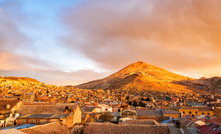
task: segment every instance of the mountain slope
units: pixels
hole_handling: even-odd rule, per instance
[[[158,90],[162,91],[163,90],[175,92],[192,92],[195,88],[180,84],[176,83],[178,81],[192,81],[195,79],[187,77],[181,75],[175,74],[163,69],[140,61],[139,62],[131,64],[130,65],[111,75],[103,79],[93,81],[75,86],[76,88],[89,89],[119,89],[126,90],[130,89],[143,90]]]

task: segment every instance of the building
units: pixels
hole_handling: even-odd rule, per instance
[[[0,114],[2,115],[16,112],[22,105],[23,104],[22,101],[16,99],[10,98],[4,98],[0,99]]]
[[[17,119],[17,123],[18,125],[29,124],[40,125],[54,122],[58,122],[63,125],[66,126],[67,119],[70,119],[67,117],[71,115],[67,114],[26,114],[24,115],[23,115],[18,118]]]
[[[183,115],[189,114],[192,115],[209,115],[213,116],[213,114],[214,116],[213,111],[211,107],[183,107],[179,109],[179,112]]]
[[[35,94],[33,93],[27,93],[25,92],[21,94],[20,99],[23,101],[29,101],[33,102],[35,98]]]
[[[176,111],[164,109],[161,109],[157,110],[125,110],[121,112],[121,117],[133,117],[141,119],[153,119],[158,121],[161,120],[159,121],[165,120],[169,118],[169,116],[175,118],[179,118],[181,117],[181,113],[180,113]]]
[[[67,104],[63,103],[65,104],[60,104],[36,105],[24,105],[17,111],[22,115],[27,115],[22,117],[26,119],[26,120],[29,118],[35,120],[36,120],[35,124],[36,122],[38,125],[37,118],[35,119],[32,117],[38,116],[38,120],[39,120],[45,123],[48,122],[46,123],[51,122],[47,120],[51,120],[53,116],[52,115],[62,116],[63,115],[65,116],[67,121],[66,122],[67,127],[70,127],[77,123],[81,123],[82,122],[81,118],[82,116],[82,112],[78,104],[69,103]],[[30,116],[28,115],[31,114],[36,114],[32,116]],[[41,119],[42,116],[46,116],[46,117]],[[59,117],[54,118],[57,119],[61,117]],[[25,117],[27,116],[28,118]],[[67,115],[69,116],[66,116]]]

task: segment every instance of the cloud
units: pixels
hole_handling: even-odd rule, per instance
[[[200,75],[205,75],[209,76],[214,74],[221,75],[221,71],[209,73],[206,73],[202,70],[209,70],[213,67],[221,67],[220,57],[221,55],[221,39],[220,41],[221,33],[221,1],[217,0],[212,1],[204,0],[148,0],[144,1],[140,0],[132,0],[118,1],[114,0],[110,1],[104,1],[100,0],[92,1],[87,0],[76,6],[73,6],[63,11],[61,15],[63,24],[69,29],[70,35],[62,38],[67,48],[78,51],[98,63],[101,67],[112,70],[117,70],[131,63],[141,60],[148,63],[177,72],[186,71],[186,74],[193,72],[196,72]]]
[[[22,25],[25,21],[26,18],[21,11],[21,7],[20,3],[16,2],[8,1],[4,1],[0,3],[0,27],[1,25],[0,34],[0,52],[6,51],[13,52],[17,50],[15,49],[20,49],[28,47],[27,43],[30,41],[27,37],[27,36],[22,33],[19,28],[19,25]]]

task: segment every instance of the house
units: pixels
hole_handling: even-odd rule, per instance
[[[141,119],[153,119],[158,121],[159,120],[165,120],[169,118],[169,116],[174,118],[178,118],[181,117],[181,113],[180,113],[176,111],[164,109],[154,110],[144,110],[138,109],[140,110],[125,110],[120,113],[120,116],[123,117],[135,117]]]
[[[62,124],[63,126],[67,126],[68,119],[70,119],[67,117],[71,115],[68,114],[26,114],[18,118],[17,119],[17,125],[30,124],[40,125],[49,123],[54,122],[58,122]]]
[[[101,112],[106,112],[104,111],[112,112],[112,107],[109,106],[105,104],[94,104],[97,106],[101,108]]]
[[[0,101],[0,114],[2,115],[10,113],[13,113],[17,111],[15,110],[18,110],[22,105],[23,104],[22,101],[16,99],[10,98],[1,98]]]
[[[89,123],[90,123],[95,121],[95,117],[94,119],[91,115],[90,117],[90,114],[86,113],[82,113],[82,124],[86,123],[84,124]]]
[[[20,99],[23,101],[29,101],[33,102],[35,98],[35,94],[33,93],[27,93],[25,92],[21,94]]]
[[[56,114],[58,115],[67,114],[70,116],[67,116],[67,126],[72,126],[77,123],[81,123],[82,122],[81,118],[82,116],[82,112],[78,104],[70,103],[67,104],[65,103],[61,104],[57,104],[39,105],[24,105],[20,108],[18,109],[18,113],[22,114],[20,115],[35,114],[48,115],[49,117],[50,113],[52,115]]]
[[[190,114],[193,115],[191,114],[198,115],[209,115],[213,116],[213,112],[212,107],[183,107],[179,109],[179,112],[183,115]]]
[[[123,117],[135,117],[136,115],[136,111],[134,110],[125,110],[121,112],[120,111],[120,116]]]

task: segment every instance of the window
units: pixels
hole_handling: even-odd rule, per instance
[[[185,114],[185,111],[183,111],[183,114]]]
[[[204,113],[201,114],[204,115]]]
[[[191,111],[189,111],[189,114],[191,114]]]
[[[195,113],[197,114],[197,110]]]
[[[210,115],[210,113],[207,114]]]

